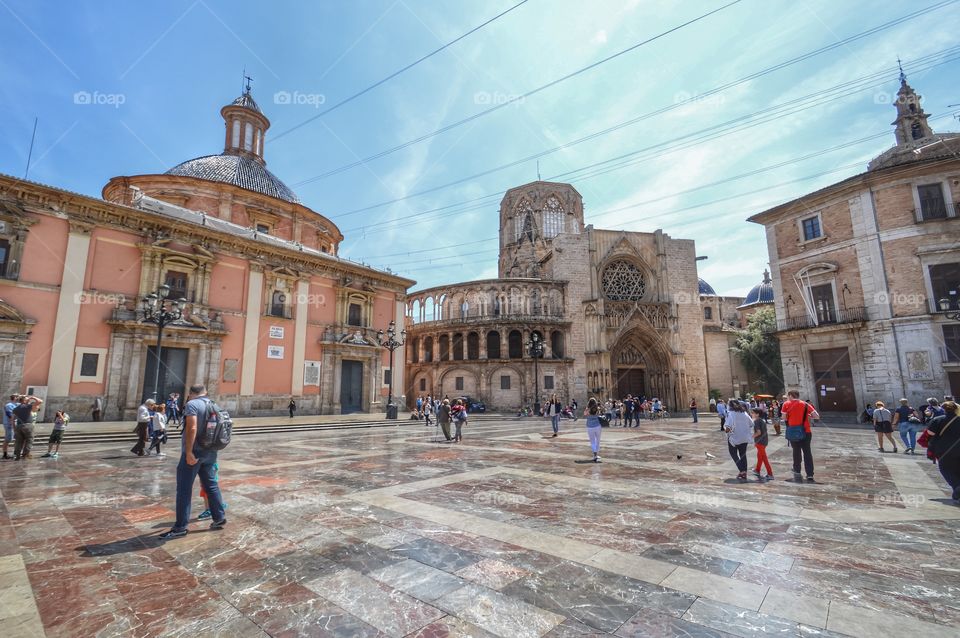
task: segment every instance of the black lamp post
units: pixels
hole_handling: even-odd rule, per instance
[[[540,414],[539,387],[538,359],[542,357],[544,353],[544,344],[538,332],[533,332],[526,344],[529,354],[534,360],[534,378],[535,400],[534,414]]]
[[[938,308],[945,317],[951,320],[960,321],[960,309],[951,309],[956,307],[956,296],[953,299],[945,297],[938,300]]]
[[[395,321],[391,320],[386,333],[386,340],[384,340],[384,332],[382,329],[377,331],[377,341],[379,345],[389,350],[390,356],[390,374],[386,415],[386,419],[397,419],[397,413],[392,401],[392,389],[394,374],[394,351],[404,344],[406,333],[405,329],[401,331],[399,340],[396,338]]]
[[[172,323],[181,319],[186,300],[182,297],[175,300],[168,299],[171,290],[170,286],[163,284],[156,291],[145,296],[141,301],[141,307],[144,316],[143,320],[156,323],[158,328],[156,348],[155,353],[156,361],[153,397],[155,401],[159,401],[162,338],[163,328]]]

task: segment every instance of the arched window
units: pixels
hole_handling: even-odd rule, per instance
[[[560,331],[553,331],[551,334],[551,349],[553,358],[560,359],[564,357],[564,334]]]
[[[479,359],[479,335],[475,332],[470,332],[467,337],[467,359],[472,360]]]
[[[421,303],[419,299],[418,299],[413,302],[412,309],[412,322],[416,324],[421,322],[422,316],[421,317],[422,309]]]
[[[252,126],[249,124],[244,125],[244,150],[248,151],[252,151],[253,130]]]
[[[550,196],[543,211],[543,233],[545,238],[550,239],[565,231],[564,226],[565,214],[562,205],[555,196]]]
[[[490,331],[487,335],[487,359],[501,359],[501,341],[499,332],[495,331]]]
[[[423,362],[433,362],[433,337],[428,336],[423,339]]]
[[[462,333],[455,333],[453,336],[453,360],[464,360],[464,341]]]
[[[518,204],[514,210],[515,241],[519,243],[524,239],[532,241],[534,237],[534,229],[533,210],[532,206],[528,200],[524,199]]]
[[[444,334],[439,337],[439,361],[446,361],[450,360],[450,344],[448,335]]]
[[[282,291],[277,290],[273,292],[271,298],[270,315],[274,317],[286,317],[287,295]]]
[[[921,139],[923,136],[923,132],[921,126],[918,122],[914,122],[911,127],[911,131],[913,139]]]
[[[523,338],[521,332],[517,330],[514,330],[509,333],[508,342],[509,358],[514,359],[519,359],[523,357]]]
[[[419,350],[420,342],[419,338],[414,337],[414,338],[410,340],[409,348],[410,350],[410,359],[412,363],[419,363]]]
[[[424,303],[424,321],[432,321],[436,319],[435,312],[435,303],[433,297],[428,297]]]
[[[712,308],[708,306],[707,306],[703,308],[704,319],[707,320],[712,320]]]
[[[240,124],[239,120],[233,120],[232,124],[231,139],[231,146],[234,148],[239,148],[240,144]]]

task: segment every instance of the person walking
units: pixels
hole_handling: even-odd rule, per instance
[[[728,450],[738,469],[738,480],[746,482],[747,478],[747,469],[748,465],[747,454],[747,447],[753,436],[753,422],[740,402],[731,401],[729,407],[729,413],[724,427],[728,437]]]
[[[952,499],[960,504],[960,415],[957,404],[952,401],[946,401],[941,405],[944,413],[933,418],[927,425],[928,444],[929,450],[936,459],[939,471],[952,490]]]
[[[187,527],[190,517],[193,484],[198,475],[208,499],[212,520],[210,530],[223,529],[227,522],[217,476],[218,451],[198,447],[196,443],[199,426],[208,427],[208,420],[211,403],[204,385],[198,384],[191,387],[184,413],[185,419],[180,459],[176,470],[176,520],[172,528],[158,537],[162,540],[168,540],[184,536],[189,532]]]
[[[916,445],[917,431],[920,421],[914,408],[910,407],[907,399],[903,398],[899,400],[900,405],[893,411],[893,417],[892,426],[898,430],[901,439],[905,445],[905,454],[913,454]]]
[[[725,423],[728,413],[728,408],[726,404],[723,399],[719,399],[717,403],[716,409],[720,420],[720,431],[723,432],[725,427]]]
[[[438,413],[438,419],[440,426],[445,438],[448,442],[452,440],[450,429],[451,411],[450,400],[445,398],[441,403]]]
[[[451,417],[454,423],[455,428],[454,441],[459,443],[462,442],[462,427],[467,423],[467,411],[461,399],[456,399],[451,409]]]
[[[781,402],[774,398],[771,403],[769,415],[772,417],[776,437],[781,435],[781,423],[782,419],[781,408]]]
[[[696,398],[692,398],[690,404],[690,410],[692,418],[692,423],[698,423],[698,408]]]
[[[171,393],[168,397],[165,403],[165,409],[164,413],[167,425],[175,424],[179,424],[182,417],[179,405],[179,395],[176,393]]]
[[[92,414],[92,420],[95,422],[100,422],[102,419],[102,397],[96,396],[91,406]]]
[[[292,396],[288,404],[289,417],[292,418],[294,417],[297,407],[296,402]]]
[[[770,481],[774,480],[773,470],[766,453],[766,448],[769,443],[768,426],[764,411],[758,407],[751,410],[751,415],[753,419],[753,438],[757,454],[757,459],[756,466],[753,472],[757,479],[762,481],[764,479],[760,472],[763,466],[766,470],[766,480]]]
[[[892,416],[890,410],[887,409],[882,401],[875,402],[875,409],[873,415],[874,428],[877,436],[878,447],[878,451],[882,453],[886,452],[883,442],[884,435],[890,441],[893,447],[893,453],[897,453],[898,449],[892,435]]]
[[[15,423],[14,433],[15,437],[14,460],[29,459],[33,443],[36,418],[43,400],[31,395],[19,396],[19,403],[13,411],[13,416]]]
[[[599,454],[600,444],[600,439],[602,431],[602,425],[599,418],[600,412],[600,406],[598,402],[595,398],[590,398],[584,412],[586,419],[586,426],[594,463],[601,463],[601,458]]]
[[[3,415],[4,439],[2,449],[2,458],[6,460],[12,457],[8,454],[10,442],[14,440],[15,422],[15,418],[12,411],[19,405],[19,399],[18,395],[10,395],[9,400],[3,407]]]
[[[802,461],[808,482],[815,482],[814,475],[814,463],[811,446],[812,442],[812,420],[819,419],[819,415],[813,406],[799,398],[799,391],[793,389],[787,393],[788,400],[782,404],[781,409],[787,429],[787,438],[790,442],[793,453],[793,466],[794,482],[802,482],[800,470]],[[790,427],[803,427],[803,433],[801,437],[791,438]]]
[[[557,437],[559,432],[560,417],[563,407],[555,393],[551,395],[551,396],[547,404],[545,412],[545,416],[550,418],[553,432],[552,437]]]
[[[148,453],[156,448],[156,454],[161,456],[161,444],[166,442],[167,437],[166,432],[166,428],[169,421],[166,414],[166,406],[162,404],[157,404],[152,417],[150,446]]]
[[[59,458],[59,450],[66,427],[70,420],[70,416],[65,411],[57,411],[55,416],[53,429],[48,440],[48,450],[41,458]]]
[[[145,451],[148,440],[148,431],[150,423],[152,419],[152,412],[156,404],[153,399],[148,399],[138,408],[137,421],[135,429],[137,436],[137,442],[131,449],[131,453],[141,456],[145,456]]]

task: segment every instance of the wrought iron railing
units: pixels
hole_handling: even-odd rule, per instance
[[[863,307],[842,309],[830,309],[829,311],[819,312],[816,318],[812,317],[808,314],[785,318],[777,321],[776,330],[778,332],[813,328],[823,326],[846,324],[862,322],[868,320],[867,309]]]

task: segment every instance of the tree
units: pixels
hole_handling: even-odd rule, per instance
[[[734,349],[752,379],[758,380],[762,385],[762,390],[766,393],[778,396],[784,388],[779,342],[775,335],[776,329],[776,318],[774,309],[770,307],[761,309],[748,318],[747,327],[739,332]]]

